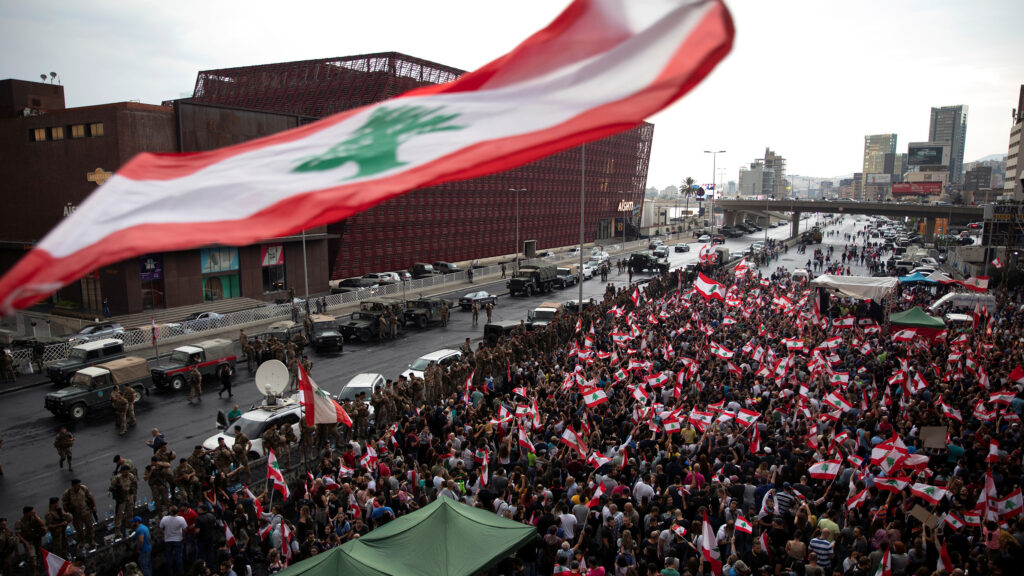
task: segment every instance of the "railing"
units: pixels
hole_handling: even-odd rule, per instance
[[[196,335],[200,340],[205,333],[233,328],[242,328],[267,321],[292,319],[293,307],[288,304],[271,304],[263,306],[224,314],[215,319],[194,320],[177,324],[162,324],[157,327],[157,344],[188,335]],[[468,281],[466,269],[454,273],[433,275],[429,277],[324,296],[328,311],[371,298],[394,297],[417,298],[421,292]],[[126,350],[140,349],[154,345],[150,327],[128,329],[117,337],[124,341]],[[43,356],[43,363],[66,359],[75,342],[64,342],[46,346]],[[500,264],[473,269],[474,281],[500,276],[501,268]],[[602,246],[605,251],[616,251],[623,247],[626,252],[648,246],[648,238],[625,243]],[[31,349],[20,349],[13,352],[15,366],[22,366],[31,361],[32,353]],[[552,263],[575,264],[578,257],[566,258],[567,254],[563,253],[556,256]],[[305,315],[305,304],[295,304],[297,319]],[[685,237],[685,232],[668,237],[676,240]],[[513,266],[507,264],[507,275],[512,276]],[[312,304],[319,297],[310,299]]]

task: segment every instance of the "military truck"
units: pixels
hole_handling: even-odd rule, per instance
[[[504,337],[521,333],[525,330],[522,322],[518,320],[507,320],[486,324],[484,327],[483,338],[488,346],[494,346]]]
[[[417,299],[408,301],[404,313],[405,324],[413,324],[422,329],[433,323],[437,323],[441,321],[441,311],[444,304],[448,304],[449,309],[453,308],[452,303],[440,297],[422,297]]]
[[[303,333],[303,328],[302,324],[289,320],[285,320],[272,323],[262,332],[255,337],[264,342],[272,336],[282,343],[292,341],[298,344],[303,341],[299,338]]]
[[[528,312],[526,324],[526,329],[529,331],[546,326],[553,321],[558,313],[562,309],[562,304],[557,302],[543,302],[540,306],[535,309]]]
[[[234,368],[237,358],[234,349],[234,343],[227,339],[212,339],[193,345],[180,346],[174,349],[166,362],[157,366],[151,370],[153,382],[156,386],[162,389],[170,388],[177,392],[186,388],[188,384],[188,375],[193,366],[197,366],[205,381],[209,382],[213,378],[225,367]]]
[[[111,392],[118,385],[130,388],[136,396],[136,400],[150,393],[153,383],[148,364],[144,358],[130,356],[83,368],[75,373],[70,380],[70,385],[57,391],[48,393],[45,398],[45,407],[56,416],[78,421],[95,412],[111,408]]]
[[[309,317],[311,332],[309,336],[309,341],[318,352],[330,349],[341,353],[344,343],[344,337],[339,330],[337,320],[332,316],[319,314],[315,314]]]
[[[507,282],[511,296],[521,295],[530,296],[536,293],[549,293],[556,287],[559,277],[556,266],[542,261],[532,260],[521,263],[517,274]]]
[[[635,252],[630,255],[629,265],[633,273],[644,271],[663,273],[669,271],[669,263],[667,258],[659,258],[650,252]]]
[[[379,337],[379,318],[388,309],[399,318],[399,329],[404,325],[405,311],[405,302],[399,299],[383,298],[374,298],[360,301],[360,310],[351,313],[348,319],[339,321],[339,330],[345,338],[362,342],[368,342]]]
[[[84,343],[73,347],[66,359],[50,362],[45,365],[46,373],[53,383],[65,386],[80,369],[117,359],[125,356],[124,342],[120,339],[108,338]]]

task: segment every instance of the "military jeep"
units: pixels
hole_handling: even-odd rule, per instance
[[[648,252],[635,252],[630,255],[629,266],[633,273],[645,271],[664,273],[669,270],[669,263],[667,258],[659,258]]]
[[[314,314],[309,318],[311,329],[309,337],[310,342],[318,352],[329,349],[341,352],[343,348],[344,341],[344,337],[339,330],[337,322],[333,316],[318,314]]]
[[[341,320],[338,325],[343,336],[351,340],[357,340],[364,342],[379,338],[379,320],[385,310],[389,310],[399,318],[399,327],[403,326],[405,305],[401,299],[382,298],[364,299],[360,304],[360,310],[352,313],[347,320]]]
[[[57,416],[81,421],[88,414],[111,408],[111,393],[117,385],[130,388],[138,401],[145,394],[149,394],[153,384],[152,377],[147,361],[143,358],[129,356],[94,366],[83,368],[75,373],[70,380],[69,386],[47,394],[45,398],[45,407]]]
[[[450,311],[452,307],[452,303],[443,298],[435,297],[422,297],[418,299],[408,301],[404,314],[406,324],[413,324],[422,329],[433,323],[437,323],[441,322],[442,310],[443,305],[447,304]]]

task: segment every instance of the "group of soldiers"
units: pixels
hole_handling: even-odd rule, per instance
[[[303,351],[308,339],[301,333],[295,335],[293,339],[283,342],[273,335],[269,336],[264,342],[259,339],[250,340],[243,329],[239,333],[239,341],[247,362],[247,367],[250,374],[254,374],[263,362],[274,359],[287,365],[291,378],[291,387],[293,391],[297,388],[299,363],[308,374],[312,368],[312,362]],[[308,330],[312,330],[311,326],[307,326]]]
[[[140,399],[136,391],[126,386],[116,385],[111,393],[111,401],[116,423],[120,435],[125,435],[127,431],[127,426],[135,426],[137,423],[135,412],[135,403]]]
[[[472,316],[472,326],[477,326],[478,324],[480,310],[480,306],[478,302],[474,301],[471,308]],[[488,324],[492,322],[492,315],[494,307],[493,302],[487,302],[484,308],[487,318],[487,322]]]

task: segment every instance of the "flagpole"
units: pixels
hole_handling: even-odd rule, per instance
[[[305,297],[308,301],[309,295],[308,272],[307,261],[306,242],[306,238],[305,229],[302,229],[302,235],[303,265],[304,271],[305,293]],[[289,306],[294,303],[289,302]]]
[[[581,144],[581,179],[580,204],[579,253],[579,274],[580,274],[578,286],[579,290],[578,309],[580,317],[582,318],[583,312],[583,257],[584,231],[584,212],[585,190],[585,144]]]

